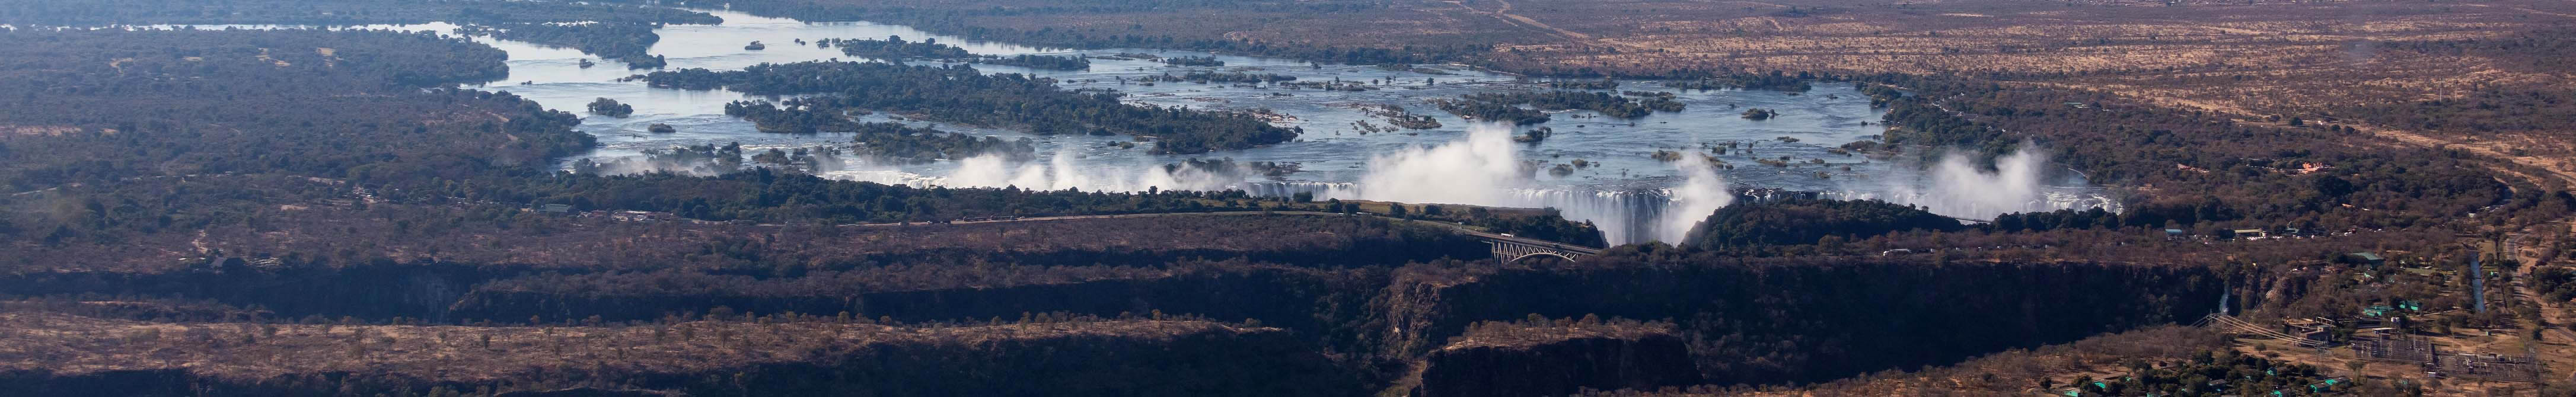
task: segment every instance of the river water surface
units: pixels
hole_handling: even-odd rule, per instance
[[[667,57],[668,68],[739,69],[756,64],[851,59],[835,49],[796,44],[796,40],[899,37],[957,45],[977,54],[1042,54],[1104,56],[1120,53],[1216,57],[1224,67],[1178,67],[1147,60],[1094,59],[1088,71],[1056,71],[976,64],[988,73],[1026,73],[1055,78],[1066,88],[1115,89],[1139,103],[1213,109],[1266,109],[1289,116],[1278,124],[1304,129],[1300,140],[1266,147],[1192,155],[1154,155],[1147,146],[1116,147],[1130,137],[1040,136],[1005,130],[941,124],[939,129],[1036,141],[1040,159],[1019,163],[995,159],[948,159],[926,164],[895,164],[854,157],[818,175],[893,184],[1102,190],[1239,189],[1276,196],[1304,192],[1327,198],[1559,208],[1569,217],[1598,223],[1613,243],[1679,239],[1691,224],[1747,189],[1782,189],[1919,204],[1946,215],[1981,219],[2008,212],[2115,205],[2096,188],[2040,158],[2010,158],[1994,171],[1956,164],[1907,164],[1828,152],[1830,148],[1880,135],[1882,114],[1850,85],[1821,82],[1805,93],[1758,90],[1685,91],[1654,81],[1624,81],[1619,90],[1675,92],[1688,109],[1620,120],[1585,111],[1561,112],[1545,124],[1522,127],[1479,124],[1439,111],[1428,101],[1477,92],[1548,89],[1538,81],[1451,65],[1427,65],[1399,71],[1372,65],[1313,64],[1296,60],[1148,49],[1069,50],[972,41],[901,26],[861,22],[808,23],[720,10],[701,10],[724,18],[720,25],[667,25],[650,53]],[[602,145],[579,159],[636,163],[646,150],[686,145],[741,143],[751,149],[851,144],[847,134],[775,134],[756,132],[751,123],[721,114],[730,101],[772,99],[721,90],[697,91],[653,88],[620,78],[645,72],[608,59],[586,69],[579,62],[596,57],[574,50],[477,36],[473,39],[509,52],[509,78],[480,88],[517,94],[554,109],[580,113],[595,98],[611,98],[635,107],[635,113],[622,119],[588,114],[579,128],[598,137]],[[1353,92],[1224,84],[1134,83],[1136,77],[1195,70],[1288,74],[1302,81],[1365,82],[1378,89]],[[1301,170],[1284,176],[1222,175],[1168,171],[1161,165],[1194,158],[1293,163]],[[1441,128],[1370,132],[1359,125],[1387,125],[1360,105],[1393,105],[1440,120]],[[1551,128],[1555,135],[1538,143],[1511,142],[1507,137],[1540,127]],[[1776,109],[1780,116],[1759,122],[1739,117],[1746,108]],[[370,27],[449,32],[451,23]],[[1685,153],[1681,162],[1651,158],[1659,149]],[[672,125],[677,133],[647,133],[655,123]],[[1579,161],[1590,165],[1562,173],[1549,169]],[[768,44],[762,51],[744,48],[752,40]],[[1700,166],[1704,154],[1723,164]],[[1733,142],[1737,147],[1720,152],[1711,149]]]

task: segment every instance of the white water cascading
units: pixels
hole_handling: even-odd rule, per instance
[[[1924,206],[1935,213],[1984,220],[2001,213],[2095,207],[2116,208],[2104,197],[2060,191],[2040,183],[2047,164],[2044,156],[2023,152],[2000,158],[1996,171],[1983,171],[1955,156],[1915,174],[1897,174],[1875,185],[1851,186],[1840,192],[1798,192],[1733,188],[1717,170],[1703,162],[1675,162],[1683,178],[1675,185],[1662,188],[1608,189],[1540,185],[1534,182],[1538,168],[1523,160],[1507,126],[1480,125],[1458,140],[1373,156],[1357,182],[1261,181],[1249,175],[1146,163],[1117,167],[1085,166],[1077,154],[1060,151],[1044,162],[1012,161],[994,155],[961,160],[949,175],[932,177],[892,170],[840,171],[832,174],[883,182],[899,182],[916,186],[1005,187],[1045,190],[1077,189],[1095,191],[1200,190],[1242,190],[1258,196],[1282,197],[1306,194],[1318,200],[1333,199],[1557,209],[1568,219],[1593,223],[1613,245],[1654,241],[1683,242],[1700,221],[1741,197],[1756,201],[1793,197],[1873,199]]]

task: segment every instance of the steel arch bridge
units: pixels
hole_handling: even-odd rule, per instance
[[[1542,241],[1511,238],[1490,238],[1486,240],[1491,244],[1494,257],[1509,262],[1539,257],[1554,257],[1569,261],[1579,260],[1601,254],[1598,249]]]

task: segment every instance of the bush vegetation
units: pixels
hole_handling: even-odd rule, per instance
[[[851,110],[883,111],[916,116],[930,120],[1013,128],[1039,134],[1131,135],[1155,139],[1155,153],[1195,153],[1246,148],[1289,141],[1301,133],[1296,129],[1276,127],[1249,115],[1127,104],[1115,93],[1085,93],[1060,89],[1049,79],[1009,73],[989,75],[967,66],[913,66],[879,63],[827,62],[756,65],[741,71],[715,72],[698,69],[657,72],[643,76],[654,86],[689,89],[727,88],[757,95],[824,93],[838,94],[784,101],[793,108],[784,112],[823,113],[819,115],[782,116],[794,120],[826,119]]]

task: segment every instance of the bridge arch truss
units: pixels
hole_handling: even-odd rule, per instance
[[[1558,244],[1534,244],[1511,240],[1489,239],[1494,257],[1509,262],[1538,257],[1554,257],[1574,262],[1600,253],[1596,250],[1585,247],[1575,247]]]

